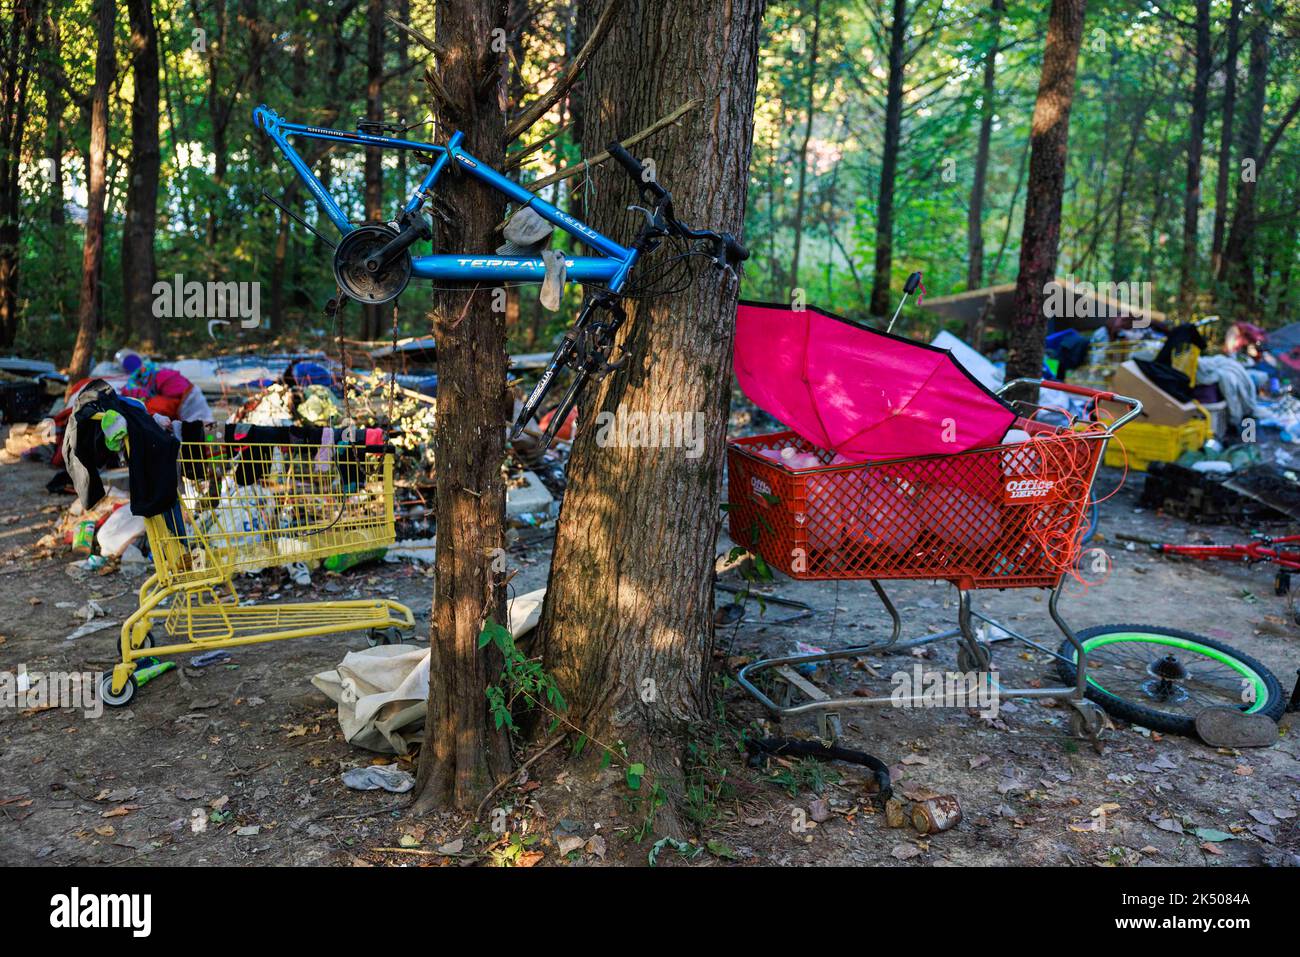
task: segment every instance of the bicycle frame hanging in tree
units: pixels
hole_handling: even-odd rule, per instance
[[[425,154],[430,168],[400,212],[399,219],[417,214],[450,162],[504,195],[510,202],[529,207],[548,222],[572,236],[599,254],[592,256],[566,256],[566,277],[570,281],[603,285],[614,293],[622,288],[639,255],[638,249],[625,247],[528,191],[461,149],[463,133],[453,131],[445,146],[411,140],[290,123],[263,105],[253,110],[254,125],[265,132],[287,159],[326,215],[343,237],[357,229],[289,141],[290,137]],[[412,256],[412,276],[425,279],[495,283],[541,281],[547,268],[541,257],[473,253],[453,253]]]

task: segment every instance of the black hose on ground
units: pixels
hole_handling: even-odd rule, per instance
[[[867,767],[873,772],[879,789],[875,797],[881,807],[893,794],[888,766],[881,760],[865,752],[824,744],[820,742],[788,738],[747,739],[746,746],[752,765],[761,762],[761,755],[807,757],[823,761],[842,761]]]

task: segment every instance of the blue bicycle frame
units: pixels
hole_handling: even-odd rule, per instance
[[[264,131],[282,152],[316,200],[324,214],[344,236],[356,228],[288,140],[291,136],[359,146],[427,153],[433,157],[429,170],[401,211],[412,214],[422,206],[451,160],[459,169],[479,179],[518,205],[530,207],[539,215],[600,255],[566,257],[567,281],[600,284],[616,293],[623,287],[640,252],[622,246],[515,183],[461,149],[463,134],[453,131],[446,146],[410,140],[289,123],[263,104],[253,111],[254,126]],[[500,255],[492,253],[462,254],[453,253],[412,257],[412,276],[426,279],[491,283],[541,281],[545,273],[545,262],[539,257]]]

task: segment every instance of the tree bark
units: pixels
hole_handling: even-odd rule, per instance
[[[1256,11],[1256,19],[1251,29],[1246,92],[1240,143],[1239,162],[1249,161],[1254,167],[1249,174],[1239,166],[1236,170],[1238,180],[1232,220],[1225,242],[1218,279],[1227,285],[1233,301],[1234,314],[1243,319],[1255,312],[1255,281],[1251,256],[1254,244],[1256,188],[1262,165],[1261,158],[1263,120],[1267,97],[1268,70],[1271,4],[1266,4],[1266,10]]]
[[[680,293],[627,301],[628,320],[619,338],[631,353],[627,366],[590,390],[582,403],[540,629],[545,664],[569,702],[571,719],[595,742],[625,742],[632,762],[642,762],[666,795],[674,795],[685,733],[708,714],[707,666],[712,645],[712,587],[734,332],[736,292],[721,276],[705,269]],[[608,40],[609,55],[597,56],[587,77],[588,89],[602,93],[588,100],[584,144],[587,155],[644,126],[695,96],[707,97],[708,108],[692,111],[636,151],[656,163],[658,179],[674,192],[676,214],[686,222],[737,233],[742,227],[752,143],[758,45],[764,0],[735,0],[724,6],[704,0],[636,0],[629,2]],[[600,447],[595,420],[599,410],[624,416],[674,412],[697,421],[700,455],[691,457],[684,448]],[[617,167],[606,174],[590,210],[594,226],[614,235],[634,227],[624,208],[635,198],[633,185]],[[655,823],[658,830],[673,830],[669,805]]]
[[[0,71],[0,346],[11,347],[17,335],[20,262],[19,227],[21,204],[20,177],[20,155],[28,117],[28,91],[36,45],[36,28],[40,15],[40,0],[17,0],[13,9],[13,21],[0,50],[3,54]]]
[[[493,309],[490,289],[435,292],[434,304],[439,366],[438,414],[434,431],[437,518],[436,583],[432,613],[429,705],[416,787],[418,813],[438,807],[473,809],[512,766],[507,736],[493,729],[484,689],[500,681],[500,658],[477,645],[487,617],[505,623],[505,590],[492,565],[504,543],[504,484],[501,472],[508,410],[504,316]],[[442,52],[433,66],[451,102],[432,97],[440,130],[460,129],[465,134],[463,148],[481,162],[499,170],[504,159],[505,105],[500,60],[503,51],[492,50],[494,30],[504,30],[507,0],[437,0],[435,33]],[[490,250],[506,206],[501,196],[476,180],[462,175],[441,195],[451,211],[437,238],[442,250]]]
[[[980,125],[972,186],[968,211],[968,255],[967,290],[974,290],[983,287],[984,243],[982,233],[982,219],[985,187],[994,114],[994,99],[996,92],[996,59],[999,42],[1001,16],[1005,9],[1005,0],[992,0],[990,8],[989,35],[982,80]]]
[[[1221,113],[1221,127],[1215,197],[1215,209],[1211,253],[1211,273],[1217,276],[1220,267],[1227,222],[1228,186],[1232,168],[1232,150],[1237,74],[1239,33],[1242,0],[1232,0],[1226,39],[1227,45],[1224,70],[1224,90]]]
[[[1018,274],[1009,333],[1009,354],[1006,375],[1008,380],[1020,377],[1040,378],[1047,321],[1044,308],[1045,287],[1055,279],[1067,154],[1069,124],[1084,17],[1085,0],[1052,0],[1039,87],[1032,119],[1028,185]]]
[[[384,0],[368,0],[367,13],[367,56],[366,119],[380,123],[383,118],[383,74]],[[383,220],[383,152],[376,148],[366,148],[365,153],[364,172],[365,194],[365,218],[369,223]],[[380,337],[386,310],[383,306],[362,305],[361,309],[362,317],[361,339],[374,340]]]
[[[126,0],[130,25],[134,93],[131,110],[131,149],[128,167],[128,189],[122,243],[122,267],[124,324],[128,337],[134,330],[138,337],[137,346],[146,352],[155,349],[161,341],[161,324],[152,307],[155,272],[154,248],[157,218],[157,199],[161,158],[159,138],[159,66],[158,45],[151,0]]]
[[[87,211],[78,312],[78,333],[67,374],[74,380],[84,377],[89,369],[101,318],[101,280],[104,234],[109,114],[109,91],[116,69],[114,42],[115,0],[96,0],[97,52],[91,106],[87,185]]]
[[[893,211],[898,149],[900,143],[906,44],[908,23],[906,0],[893,0],[890,38],[883,146],[877,209],[874,267],[870,306],[871,315],[882,317],[888,315],[891,302]]]
[[[791,279],[787,285],[791,290],[799,285],[799,270],[806,196],[807,158],[816,111],[816,87],[821,20],[821,0],[814,0],[812,15],[812,27],[807,58],[807,107],[803,135],[798,155],[798,181],[793,229],[794,230],[792,259],[789,274]]]
[[[1210,45],[1210,0],[1197,0],[1194,30],[1195,44],[1194,78],[1189,123],[1180,273],[1180,304],[1185,317],[1189,317],[1195,298],[1199,215],[1201,204],[1201,172],[1209,81],[1213,66]]]

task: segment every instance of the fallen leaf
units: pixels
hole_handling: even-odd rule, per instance
[[[561,835],[556,838],[557,847],[561,856],[566,856],[571,852],[578,850],[585,845],[585,841],[582,837],[571,835]]]
[[[464,846],[464,838],[459,838],[442,845],[437,848],[437,853],[444,855],[456,855],[462,853]]]
[[[891,856],[900,861],[905,861],[916,857],[923,853],[921,849],[913,844],[898,844],[891,851]]]
[[[1196,828],[1193,833],[1203,841],[1216,843],[1233,839],[1233,835],[1215,828],[1201,827],[1203,828]]]

